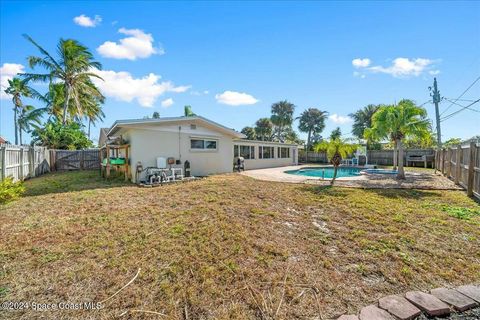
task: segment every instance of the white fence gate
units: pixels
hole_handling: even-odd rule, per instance
[[[0,181],[7,177],[12,176],[15,181],[33,177],[43,174],[50,171],[50,157],[48,149],[45,147],[20,146],[3,144],[0,147]]]

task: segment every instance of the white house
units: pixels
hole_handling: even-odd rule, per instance
[[[190,117],[169,117],[154,119],[118,120],[107,130],[102,130],[99,142],[100,146],[113,137],[120,137],[130,145],[129,159],[132,179],[135,179],[136,165],[140,162],[144,168],[156,166],[156,158],[161,157],[167,158],[172,157],[182,165],[188,160],[191,166],[191,174],[195,176],[204,176],[212,174],[232,172],[233,168],[234,157],[239,155],[245,157],[245,169],[251,169],[292,165],[298,162],[298,145],[246,140],[243,134],[200,116],[192,116]]]

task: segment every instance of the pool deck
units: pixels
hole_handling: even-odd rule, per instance
[[[427,172],[418,172],[410,171],[408,167],[405,168],[406,176],[406,180],[399,180],[395,179],[395,175],[385,174],[369,174],[352,177],[341,177],[336,179],[335,185],[343,187],[366,188],[415,189],[446,190],[461,190],[462,188],[454,184],[454,182],[438,174]],[[300,165],[298,166],[292,166],[250,170],[245,171],[240,174],[260,180],[268,181],[294,183],[298,183],[322,185],[330,185],[330,179],[323,179],[319,177],[313,177],[297,175],[285,173],[285,171],[316,167],[327,167],[324,165]]]

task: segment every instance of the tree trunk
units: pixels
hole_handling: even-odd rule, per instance
[[[65,84],[66,89],[64,90],[66,91],[65,95],[65,99],[63,111],[63,118],[62,122],[64,126],[65,125],[67,120],[67,116],[68,106],[70,98],[70,91],[67,84]]]
[[[15,144],[18,145],[18,128],[17,115],[18,109],[16,105],[15,104],[13,111],[14,109],[14,121],[15,137]]]
[[[397,143],[398,151],[398,171],[397,178],[400,179],[405,179],[404,165],[403,160],[403,148],[402,141],[399,139]]]
[[[393,157],[393,170],[397,170],[398,160],[397,150],[398,148],[396,139],[394,142]]]
[[[333,177],[331,181],[331,186],[333,186],[337,175],[338,166],[337,167],[335,164],[334,169]]]
[[[312,130],[311,129],[308,131],[307,144],[307,150],[305,151],[309,151],[310,146],[311,134]]]

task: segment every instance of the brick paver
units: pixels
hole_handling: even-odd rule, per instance
[[[420,291],[410,291],[405,294],[405,298],[419,308],[431,316],[438,316],[450,314],[450,310],[449,306],[434,296]]]
[[[443,301],[453,306],[457,310],[461,312],[473,308],[478,304],[472,299],[453,289],[443,288],[437,288],[432,290],[431,289],[431,294]]]
[[[362,309],[359,316],[360,320],[395,320],[395,318],[386,311],[377,307],[377,306],[374,305],[370,305],[363,308]]]
[[[419,309],[403,297],[396,295],[391,295],[381,298],[379,301],[379,307],[386,310],[398,318],[402,320],[409,320],[414,318],[421,314],[421,310]]]
[[[457,288],[456,289],[456,290],[465,295],[475,300],[479,303],[480,303],[480,286],[472,285],[465,285]]]

